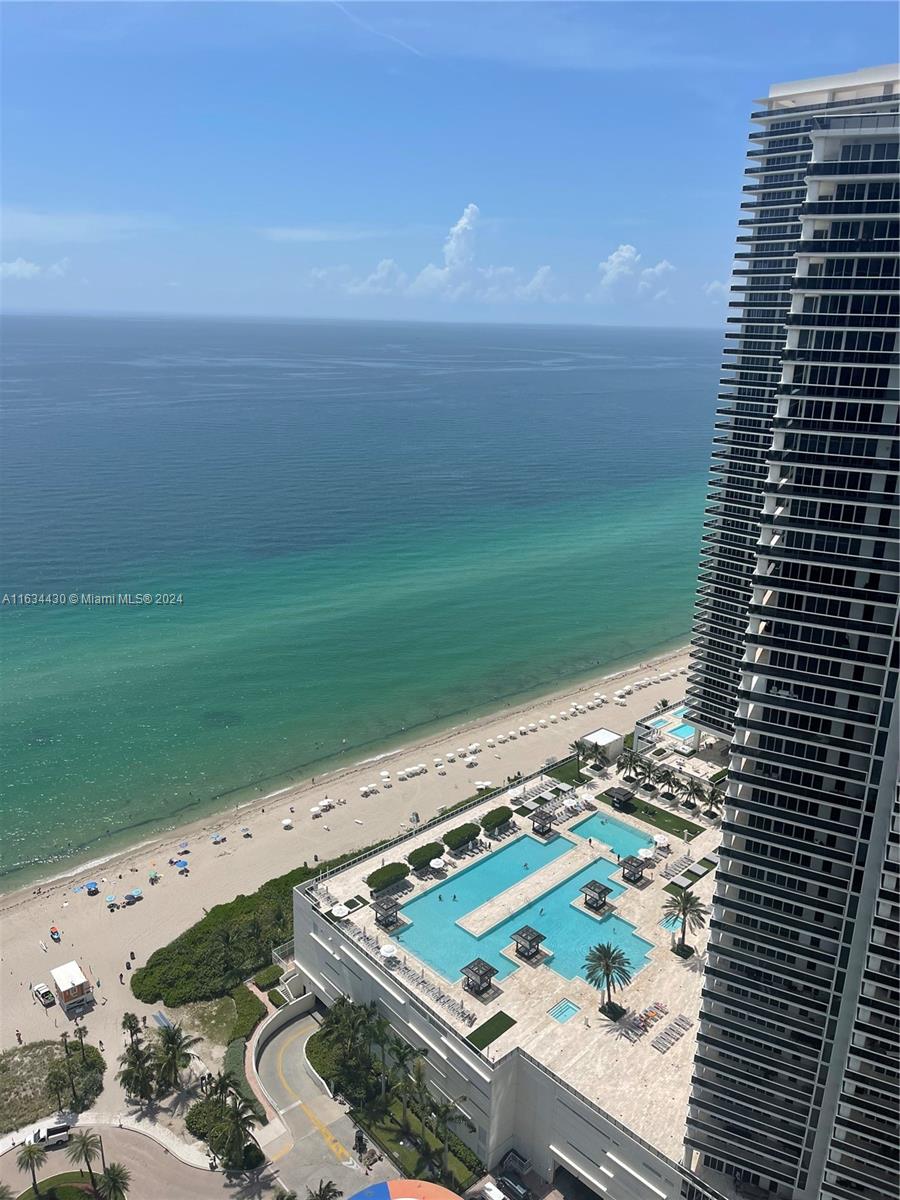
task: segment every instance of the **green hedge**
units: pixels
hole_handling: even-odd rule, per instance
[[[329,1086],[339,1076],[341,1067],[341,1052],[325,1040],[321,1031],[310,1036],[305,1045],[305,1051],[307,1059],[314,1070]]]
[[[481,820],[481,827],[486,832],[490,832],[500,827],[508,822],[512,816],[512,810],[506,806],[501,806],[497,808],[489,811]]]
[[[415,871],[427,867],[431,860],[442,856],[445,847],[440,843],[436,842],[432,842],[413,850],[407,857],[407,861],[411,869]]]
[[[186,1113],[185,1120],[186,1127],[193,1136],[202,1140],[207,1141],[212,1130],[222,1119],[222,1106],[220,1101],[211,1099],[202,1099],[191,1105]]]
[[[245,1073],[245,1056],[246,1042],[244,1038],[236,1038],[230,1042],[226,1050],[223,1066],[223,1073],[231,1072],[235,1076],[237,1089],[250,1106],[258,1120],[262,1124],[267,1124],[267,1118],[264,1109],[250,1086]]]
[[[275,964],[273,964],[257,973],[253,980],[256,987],[261,991],[266,991],[278,984],[283,974],[283,969]]]
[[[286,997],[281,991],[276,988],[272,988],[267,994],[269,1000],[276,1009],[284,1005],[287,1001]]]
[[[459,849],[477,838],[480,832],[480,826],[472,821],[452,829],[443,835],[443,843],[449,850],[454,851]]]
[[[389,863],[377,869],[364,880],[372,892],[383,890],[405,879],[410,874],[410,868],[404,863]]]
[[[223,997],[242,981],[270,963],[272,947],[291,938],[293,933],[292,890],[323,871],[336,868],[359,855],[377,852],[385,843],[380,841],[364,850],[355,850],[322,864],[305,865],[266,882],[252,895],[238,895],[234,900],[217,906],[177,938],[151,955],[146,965],[131,972],[131,986],[134,996],[145,1003],[162,1002],[171,1007]]]
[[[238,1038],[249,1039],[256,1027],[266,1014],[266,1007],[263,1002],[245,986],[241,984],[231,992],[236,1008],[236,1017],[231,1036],[233,1040]]]

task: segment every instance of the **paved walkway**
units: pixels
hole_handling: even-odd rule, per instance
[[[320,1027],[311,1016],[304,1016],[281,1030],[265,1046],[259,1064],[259,1077],[289,1134],[278,1143],[265,1147],[273,1168],[286,1187],[293,1188],[302,1196],[307,1187],[315,1189],[321,1179],[332,1179],[345,1195],[350,1195],[372,1182],[393,1178],[397,1173],[387,1158],[376,1163],[367,1177],[352,1150],[356,1129],[343,1106],[330,1097],[309,1067],[303,1049],[305,1040]]]
[[[211,1172],[208,1168],[188,1165],[147,1134],[128,1129],[98,1124],[94,1129],[102,1138],[106,1160],[123,1162],[132,1173],[132,1185],[129,1191],[129,1200],[219,1200],[229,1196],[236,1200],[275,1200],[281,1194],[270,1167],[260,1179],[237,1176],[227,1177],[219,1172]],[[16,1195],[28,1185],[29,1179],[17,1169],[14,1152],[10,1151],[0,1156],[0,1182],[8,1184]],[[49,1150],[44,1177],[73,1169],[66,1156],[64,1148]]]

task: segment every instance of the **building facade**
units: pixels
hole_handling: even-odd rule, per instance
[[[700,728],[729,740],[733,733],[756,555],[775,408],[782,371],[788,318],[793,319],[795,261],[806,228],[815,239],[828,232],[831,221],[807,221],[809,202],[807,172],[813,152],[813,133],[844,115],[889,116],[896,103],[890,68],[874,68],[835,78],[774,86],[764,108],[752,114],[759,128],[751,134],[732,285],[718,415],[703,532],[688,692],[691,721]],[[859,211],[835,194],[850,195],[847,185],[856,181],[855,193],[866,194],[869,216],[896,220],[896,203],[882,179],[861,175],[829,178],[837,204],[834,217]]]
[[[897,70],[891,68],[773,88],[754,136],[749,231],[742,243],[735,357],[707,524],[690,693],[694,720],[732,739],[728,789],[686,1139],[689,1161],[702,1178],[745,1180],[793,1200],[885,1200],[898,1194],[898,954],[900,918],[897,792],[898,555],[897,490],[898,164]]]

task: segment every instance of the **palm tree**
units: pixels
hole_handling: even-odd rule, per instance
[[[606,1008],[612,1005],[612,992],[614,987],[623,988],[631,982],[632,978],[630,961],[621,949],[610,943],[601,943],[589,948],[584,965],[587,982],[596,987],[605,987],[607,991]]]
[[[706,801],[708,808],[714,810],[721,809],[724,805],[726,801],[726,792],[718,784],[713,784],[706,795]]]
[[[457,1106],[466,1100],[466,1096],[461,1096],[455,1101],[448,1101],[434,1105],[433,1114],[435,1131],[436,1135],[442,1143],[442,1157],[441,1161],[442,1175],[446,1177],[448,1173],[449,1141],[452,1126],[461,1124],[473,1131],[475,1127]]]
[[[405,1129],[408,1121],[408,1102],[411,1091],[411,1071],[415,1063],[426,1051],[418,1051],[400,1038],[394,1037],[390,1044],[391,1056],[398,1075],[399,1090],[402,1107],[402,1124]]]
[[[142,1103],[151,1099],[154,1093],[155,1077],[154,1064],[152,1051],[138,1040],[133,1044],[128,1046],[125,1051],[119,1058],[121,1068],[115,1078],[121,1084],[127,1096],[136,1099]]]
[[[61,1038],[65,1051],[65,1056],[61,1063],[61,1065],[65,1072],[72,1098],[73,1104],[77,1109],[79,1102],[69,1051],[67,1031],[62,1031]]]
[[[186,1033],[180,1023],[160,1028],[157,1032],[157,1040],[154,1052],[157,1084],[163,1088],[179,1088],[181,1084],[181,1073],[189,1064],[192,1057],[190,1051],[201,1039]]]
[[[687,930],[696,931],[704,926],[709,910],[689,888],[684,888],[679,892],[668,897],[664,906],[664,923],[671,928],[680,921],[681,927],[679,946],[684,949]]]
[[[609,754],[605,748],[591,742],[590,746],[589,755],[591,761],[595,767],[601,770],[606,770],[610,764]]]
[[[64,1030],[60,1035],[60,1039],[63,1045],[66,1057],[68,1058],[69,1054],[69,1049],[68,1040],[69,1036],[68,1032]]]
[[[92,1189],[96,1189],[96,1182],[92,1167],[93,1162],[99,1157],[101,1149],[100,1135],[87,1131],[77,1131],[72,1134],[66,1151],[69,1161],[80,1168],[83,1166],[87,1168]]]
[[[656,711],[660,712],[664,712],[670,705],[670,701],[664,698],[657,701],[656,706]]]
[[[141,1029],[141,1024],[136,1014],[127,1011],[123,1016],[121,1024],[122,1029],[128,1034],[132,1045],[139,1038]]]
[[[306,1200],[340,1200],[344,1193],[337,1187],[333,1181],[329,1180],[320,1179],[318,1186],[315,1189],[307,1188]]]
[[[387,1049],[392,1037],[392,1032],[390,1024],[382,1015],[378,1014],[373,1004],[370,1009],[371,1015],[368,1030],[370,1044],[378,1046],[381,1053],[381,1095],[384,1096],[386,1091],[388,1070],[387,1063]]]
[[[0,1200],[15,1200],[15,1196],[10,1186],[4,1183],[0,1182]]]
[[[87,1031],[84,1027],[79,1025],[74,1032],[74,1036],[79,1040],[82,1061],[86,1064],[86,1056],[84,1047],[84,1043]]]
[[[111,1161],[107,1165],[99,1180],[97,1190],[102,1200],[126,1200],[131,1181],[131,1173],[123,1164]]]
[[[210,1084],[208,1090],[208,1094],[210,1098],[221,1102],[223,1106],[231,1095],[238,1091],[238,1079],[234,1072],[227,1070],[218,1072]]]
[[[576,739],[570,744],[569,749],[575,754],[577,767],[580,771],[582,760],[587,758],[590,752],[591,744],[584,739]]]
[[[69,1082],[67,1072],[60,1062],[52,1062],[47,1070],[45,1082],[45,1090],[47,1095],[56,1100],[57,1110],[63,1110],[63,1094]]]
[[[410,1081],[410,1095],[414,1098],[422,1125],[422,1136],[421,1140],[423,1145],[428,1141],[425,1135],[425,1120],[431,1106],[431,1098],[428,1091],[424,1059],[420,1056],[415,1059],[413,1064]]]
[[[648,759],[639,758],[635,767],[635,773],[642,786],[649,788],[653,787],[657,781],[658,773],[656,765]]]
[[[663,795],[676,796],[680,790],[681,786],[680,777],[678,773],[670,768],[662,766],[657,770],[656,777],[656,784],[662,790]]]
[[[36,1197],[41,1196],[36,1176],[36,1170],[42,1168],[46,1162],[47,1154],[45,1149],[39,1145],[32,1143],[26,1143],[19,1148],[16,1157],[17,1168],[22,1172],[30,1170],[32,1179],[32,1189]]]
[[[626,746],[621,752],[618,758],[617,762],[623,771],[625,779],[632,778],[637,767],[641,760],[639,755],[635,752],[633,748]]]
[[[691,775],[683,786],[683,791],[687,800],[699,805],[705,802],[706,798],[706,791],[700,780]]]
[[[249,1103],[240,1094],[232,1094],[224,1110],[222,1120],[214,1129],[215,1150],[225,1162],[233,1167],[240,1167],[243,1163],[244,1151],[248,1142],[256,1142],[253,1131],[257,1123],[256,1117]]]

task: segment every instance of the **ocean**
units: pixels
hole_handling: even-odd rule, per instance
[[[2,887],[14,886],[78,854],[102,854],[173,824],[214,811],[489,709],[496,704],[683,644],[689,633],[721,337],[715,330],[8,316],[2,322],[4,405],[0,493],[3,796]],[[22,605],[24,594],[62,596],[67,603]],[[151,604],[117,601],[149,595]]]

